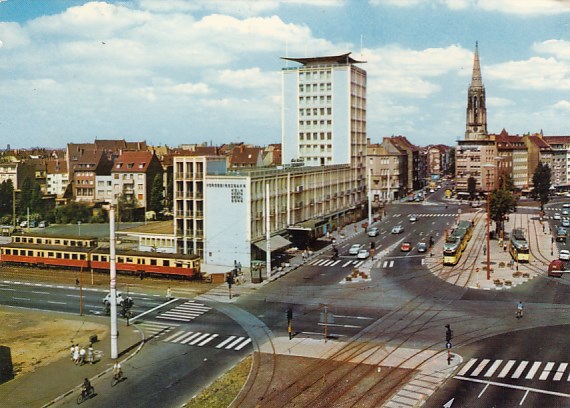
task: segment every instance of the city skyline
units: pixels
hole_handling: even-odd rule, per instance
[[[295,66],[279,57],[313,57],[351,52],[368,74],[367,115],[367,137],[378,143],[384,136],[405,135],[413,144],[424,145],[441,143],[451,145],[464,136],[467,92],[470,80],[475,44],[478,40],[482,77],[487,93],[488,131],[498,133],[503,127],[511,134],[543,131],[547,135],[569,135],[565,120],[570,110],[570,42],[564,39],[570,7],[557,1],[475,0],[372,0],[365,2],[336,0],[246,1],[163,1],[151,0],[92,2],[74,0],[37,3],[31,6],[10,0],[0,1],[0,83],[4,105],[0,113],[0,148],[55,147],[98,139],[146,140],[149,144],[175,146],[180,144],[245,142],[260,145],[281,142],[281,68]]]

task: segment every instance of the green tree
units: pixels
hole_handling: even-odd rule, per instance
[[[476,195],[476,179],[472,176],[468,178],[467,183],[468,192],[471,200],[475,199]]]
[[[541,211],[544,211],[544,206],[549,200],[549,196],[551,184],[551,168],[547,165],[543,165],[542,162],[539,162],[532,179],[534,187],[533,192],[534,197],[540,201],[541,205]]]
[[[13,193],[14,189],[13,184],[11,179],[8,179],[0,184],[0,216],[12,215],[13,207],[13,199],[14,197]]]
[[[91,210],[86,204],[78,202],[71,202],[64,206],[59,206],[54,209],[54,218],[56,223],[68,224],[71,223],[75,224],[79,221],[83,222],[89,222],[91,218]]]
[[[167,176],[167,183],[165,201],[165,207],[170,211],[172,210],[173,206],[173,194],[174,190],[173,183],[173,178],[170,174],[168,178]]]
[[[26,215],[28,211],[28,208],[31,212],[32,210],[30,207],[32,199],[32,190],[33,184],[32,179],[28,177],[23,180],[20,190],[19,199],[19,203],[17,211],[19,215]]]
[[[135,209],[137,208],[137,204],[132,196],[127,197],[125,194],[121,194],[118,199],[118,212],[119,222],[130,222],[135,221]]]
[[[151,192],[148,210],[154,211],[158,214],[163,208],[163,202],[164,198],[163,191],[162,174],[157,174],[154,179],[152,185]]]
[[[516,197],[509,191],[504,190],[500,189],[491,192],[489,206],[490,213],[490,217],[496,224],[496,229],[497,233],[503,229],[504,221],[507,215],[511,212],[511,208],[516,207]]]

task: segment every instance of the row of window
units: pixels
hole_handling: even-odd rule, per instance
[[[320,140],[325,140],[325,136],[326,136],[326,140],[332,140],[332,132],[320,132],[306,133],[300,132],[299,135],[299,139],[300,141],[307,140],[307,141],[312,140],[310,139],[317,141],[320,137]]]
[[[299,108],[299,116],[319,116],[331,115],[332,113],[332,108],[309,108],[305,109],[301,108],[300,110]]]
[[[96,240],[90,239],[64,239],[60,238],[38,237],[17,236],[13,236],[13,243],[25,243],[40,244],[49,245],[70,246],[74,246],[83,247],[81,246],[93,247],[97,246]]]
[[[131,163],[133,162],[129,163],[126,163],[126,168],[131,169],[135,168],[135,163]],[[118,169],[123,168],[124,164],[125,163],[117,163],[115,167]],[[145,167],[145,163],[138,163],[137,169],[142,169]]]
[[[325,123],[329,128],[332,124],[332,120],[315,120],[311,121],[309,120],[305,121],[301,120],[299,122],[299,126],[305,126],[303,125],[312,126],[310,125],[316,126],[320,125],[321,126],[325,126]]]
[[[313,71],[299,71],[299,80],[301,81],[305,81],[323,79],[330,79],[331,77],[331,70],[321,70],[315,71],[317,70]]]
[[[332,91],[332,85],[329,81],[328,83],[324,83],[300,84],[299,87],[299,91],[300,93],[307,92],[325,92],[325,90],[329,92]]]

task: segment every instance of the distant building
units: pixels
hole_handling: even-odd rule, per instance
[[[163,169],[161,164],[155,154],[148,151],[125,151],[114,161],[111,173],[114,194],[117,199],[122,196],[129,201],[134,200],[139,207],[148,207],[150,203],[151,192],[153,183],[156,176],[160,176],[162,182]]]

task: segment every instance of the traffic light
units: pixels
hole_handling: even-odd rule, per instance
[[[287,320],[290,321],[292,320],[293,314],[292,308],[288,308],[287,311]]]
[[[445,326],[447,330],[446,331],[446,342],[450,342],[451,341],[453,337],[453,333],[451,329],[449,324],[448,324]]]

